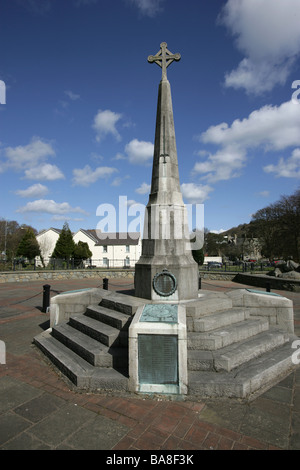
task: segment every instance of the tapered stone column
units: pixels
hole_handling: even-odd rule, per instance
[[[151,189],[145,215],[145,221],[142,245],[142,254],[135,267],[135,295],[142,298],[167,301],[194,299],[198,297],[198,266],[192,256],[190,242],[186,207],[183,202],[180,186],[176,143],[170,83],[167,78],[166,69],[172,61],[181,59],[179,54],[172,55],[166,47],[166,43],[162,43],[161,48],[157,55],[148,57],[148,62],[154,62],[162,67],[162,79],[159,85],[156,122],[155,139]]]

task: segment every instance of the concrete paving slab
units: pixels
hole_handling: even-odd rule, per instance
[[[128,432],[130,428],[122,424],[116,422],[111,419],[100,416],[96,416],[93,420],[89,421],[86,425],[65,440],[65,444],[74,449],[81,450],[104,450],[111,449],[120,442],[120,441]]]

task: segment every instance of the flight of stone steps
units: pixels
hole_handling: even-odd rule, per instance
[[[291,343],[296,338],[277,326],[270,325],[267,317],[250,315],[248,307],[232,307],[231,298],[223,298],[221,302],[215,304],[215,312],[212,311],[212,302],[207,301],[208,306],[207,310],[199,303],[198,309],[187,310],[188,348],[188,366],[189,394],[204,397],[221,397],[248,398],[269,388],[294,368],[291,359],[292,352]],[[227,301],[227,309],[223,308]]]
[[[291,342],[295,337],[275,326],[270,326],[267,317],[250,315],[246,307],[233,307],[231,298],[222,293],[209,293],[205,298],[186,304],[187,328],[188,394],[201,397],[226,397],[245,398],[261,392],[270,387],[292,369],[291,354],[292,356]],[[90,391],[128,391],[128,329],[137,308],[148,301],[125,295],[119,297],[103,298],[99,305],[90,305],[84,314],[72,315],[67,323],[61,323],[35,337],[34,342],[52,362],[78,389]]]
[[[125,296],[123,303],[103,298],[99,305],[90,305],[83,315],[72,315],[67,323],[62,323],[52,327],[52,331],[48,330],[34,338],[34,342],[60,371],[74,384],[80,389],[92,391],[101,390],[128,391],[128,329],[134,314],[141,302],[129,296]]]

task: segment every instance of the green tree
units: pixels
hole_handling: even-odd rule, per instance
[[[85,260],[92,257],[92,253],[89,248],[88,243],[80,241],[76,244],[75,243],[74,253],[73,253],[75,260]]]
[[[16,255],[18,256],[22,256],[31,260],[40,255],[40,250],[39,245],[36,239],[35,233],[34,233],[33,229],[29,228],[30,229],[27,229],[17,249]]]
[[[15,258],[19,244],[24,236],[26,230],[30,228],[37,235],[37,231],[32,227],[24,224],[20,226],[17,221],[12,221],[6,220],[2,218],[0,221],[0,252],[1,256],[7,260],[12,260]]]
[[[283,258],[285,259],[292,258],[296,261],[300,261],[300,189],[290,196],[281,196],[280,200],[256,212],[253,216],[252,225],[254,226],[262,245],[262,254],[269,258]]]
[[[199,265],[203,265],[204,261],[204,255],[203,248],[196,250],[192,250],[192,254],[194,259],[197,263]]]
[[[75,241],[74,243],[72,233],[67,222],[65,222],[59,237],[56,243],[54,250],[52,254],[52,258],[56,258],[61,259],[68,260],[73,257],[74,253],[75,245]]]

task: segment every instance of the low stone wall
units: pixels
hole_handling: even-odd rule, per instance
[[[109,279],[124,278],[134,279],[134,269],[111,269],[107,270],[93,269],[84,269],[82,270],[71,270],[33,271],[20,271],[0,272],[0,283],[13,282],[26,282],[42,280],[48,281],[53,280],[76,279],[93,279],[97,278],[101,279],[105,278]],[[201,280],[210,280],[233,281],[239,283],[258,287],[267,288],[267,283],[270,283],[271,289],[286,290],[291,291],[300,292],[300,281],[294,280],[289,280],[261,274],[240,273],[228,272],[212,272],[214,271],[204,272],[199,272]]]
[[[237,273],[232,281],[252,286],[265,288],[269,285],[271,289],[283,290],[295,292],[300,292],[300,281],[298,280],[282,278],[267,275],[259,274]]]
[[[16,271],[0,272],[0,283],[13,282],[25,282],[41,280],[49,281],[50,280],[77,279],[88,279],[101,278],[99,279],[108,278],[134,278],[134,269],[111,269],[107,270],[99,269],[84,269],[82,270],[58,270],[44,271],[40,270],[32,271]],[[214,272],[211,271],[207,272],[199,272],[201,279],[231,281],[235,278],[236,273],[224,272]]]
[[[234,280],[235,277],[237,273],[233,272],[215,272],[211,271],[203,272],[199,272],[201,279],[206,280],[215,280],[230,281]]]
[[[63,270],[41,271],[38,270],[34,271],[20,271],[0,272],[0,283],[15,282],[26,282],[42,280],[48,281],[51,280],[78,279],[88,279],[101,278],[99,279],[108,278],[134,278],[134,269],[129,270],[129,269],[104,270],[90,269],[85,269],[83,270]]]

